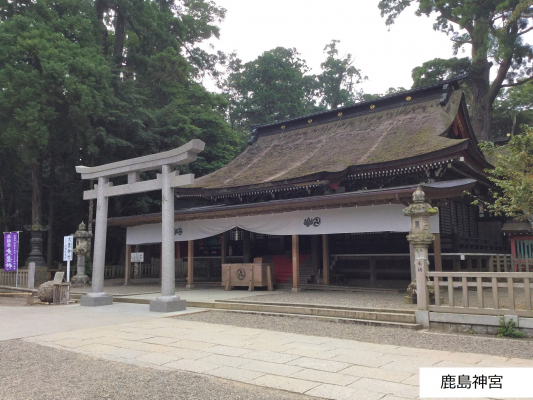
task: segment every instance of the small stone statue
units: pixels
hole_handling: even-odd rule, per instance
[[[78,287],[82,286],[89,285],[90,281],[89,277],[85,273],[85,259],[88,252],[88,242],[92,236],[92,233],[87,232],[85,223],[82,221],[74,235],[76,242],[76,246],[73,251],[77,256],[77,272],[75,276],[71,279],[72,285]]]

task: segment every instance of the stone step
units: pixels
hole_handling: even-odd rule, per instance
[[[232,310],[218,309],[216,310],[221,312],[236,313],[271,316],[294,318],[309,319],[320,321],[351,324],[358,324],[372,326],[381,326],[403,328],[417,330],[422,329],[422,325],[414,323],[396,322],[374,320],[370,320],[350,318],[344,318],[321,316],[312,315],[292,314],[286,313],[264,312],[240,310]]]
[[[263,312],[315,316],[337,318],[355,319],[377,321],[414,324],[416,321],[414,312],[390,312],[387,310],[382,310],[378,311],[374,310],[345,308],[341,307],[333,307],[299,304],[273,303],[263,303],[236,301],[215,301],[214,303],[202,302],[187,302],[188,306],[242,311]]]

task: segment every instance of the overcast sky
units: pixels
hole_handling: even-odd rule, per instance
[[[366,93],[383,93],[390,87],[401,87],[410,88],[412,84],[411,70],[426,61],[436,58],[448,58],[453,56],[451,40],[445,34],[433,31],[434,18],[415,16],[413,7],[406,10],[389,29],[385,24],[385,19],[380,17],[377,0],[215,0],[216,4],[227,10],[226,19],[221,25],[221,35],[219,40],[211,40],[216,49],[226,52],[236,51],[239,57],[245,62],[253,60],[263,52],[279,46],[286,47],[295,47],[315,73],[320,72],[320,64],[325,58],[323,47],[333,39],[342,41],[338,47],[342,56],[350,52],[355,58],[354,66],[370,79],[361,86]],[[464,58],[471,49],[466,48],[467,53],[457,55]]]

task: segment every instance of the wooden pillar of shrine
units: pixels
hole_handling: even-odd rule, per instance
[[[245,230],[243,230],[243,263],[250,263],[251,261],[250,246],[250,232]]]
[[[125,276],[124,285],[128,285],[130,283],[131,269],[131,245],[126,244],[125,257]]]
[[[188,273],[186,289],[193,289],[194,287],[193,273],[194,259],[194,240],[189,240],[188,243]]]
[[[297,292],[301,291],[299,283],[299,263],[300,265],[299,258],[299,235],[292,235],[292,256],[293,282],[293,286],[292,291]]]
[[[441,242],[440,233],[436,233],[437,234],[434,234],[435,238],[434,243],[434,255],[435,271],[442,271],[442,263],[441,246]]]
[[[227,253],[227,246],[228,232],[225,232],[221,234],[221,264],[225,264],[226,263]]]
[[[322,238],[322,245],[323,261],[322,265],[323,271],[323,281],[325,285],[329,285],[330,283],[329,264],[329,244],[328,235],[323,233]]]

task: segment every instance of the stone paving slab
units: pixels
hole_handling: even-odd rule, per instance
[[[285,376],[290,376],[302,370],[302,368],[291,365],[280,364],[262,361],[252,361],[242,365],[242,368],[253,371],[260,372],[267,374]]]
[[[25,340],[48,346],[86,354],[115,361],[164,370],[182,370],[262,386],[331,399],[405,400],[417,398],[419,390],[418,368],[432,366],[466,367],[485,366],[523,367],[533,365],[533,360],[512,359],[483,355],[419,349],[302,335],[181,320],[177,318],[158,317],[104,326],[94,326],[81,329],[30,337]]]
[[[286,390],[291,392],[304,393],[317,386],[319,386],[319,383],[310,381],[292,378],[273,375],[264,375],[256,379],[250,382],[250,383],[261,386],[264,386],[276,389]]]
[[[368,378],[361,378],[361,379],[347,386],[349,387],[362,390],[368,389],[366,390],[374,391],[379,393],[399,395],[399,396],[416,399],[419,394],[419,388],[411,385],[406,385],[404,384]]]
[[[323,384],[312,389],[306,392],[306,394],[313,396],[329,399],[342,400],[377,400],[383,398],[383,394],[366,390],[360,390],[347,387],[333,385],[327,384]]]
[[[218,377],[247,383],[264,375],[264,373],[254,371],[250,371],[245,369],[234,368],[229,366],[225,366],[209,371],[209,374]]]

